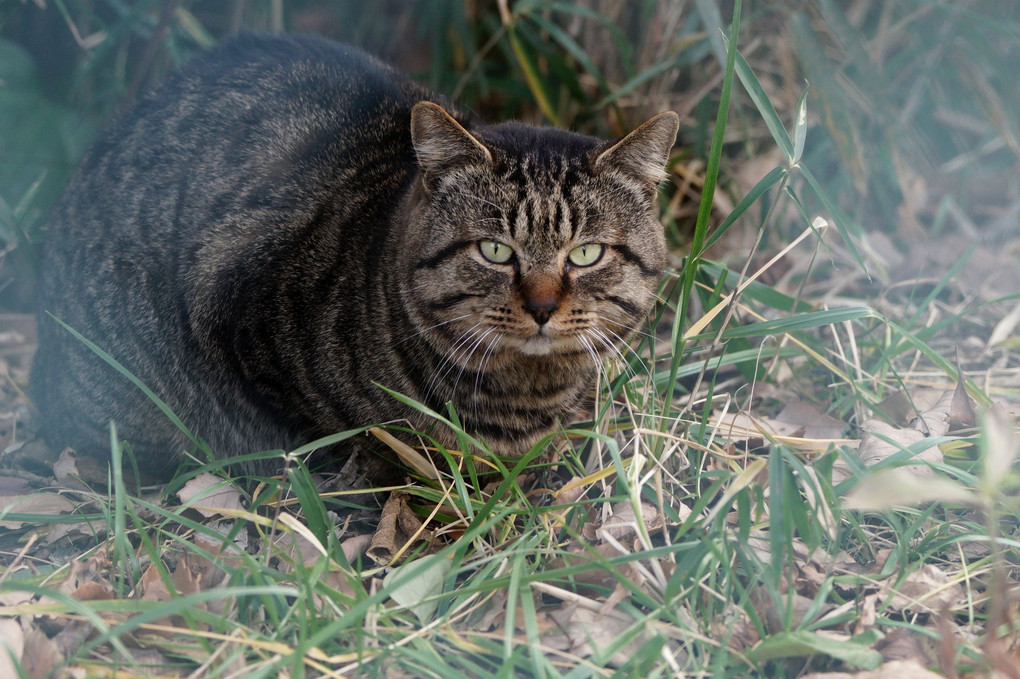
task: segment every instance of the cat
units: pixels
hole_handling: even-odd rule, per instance
[[[451,401],[465,429],[487,442],[494,454],[514,458],[560,427],[592,387],[601,360],[618,352],[649,312],[666,258],[664,235],[655,213],[657,192],[678,128],[676,113],[660,113],[621,140],[608,142],[575,133],[512,122],[484,126],[389,66],[358,50],[318,37],[250,35],[233,39],[195,60],[144,95],[101,136],[84,158],[50,217],[42,259],[38,349],[30,386],[49,445],[91,455],[110,455],[110,420],[144,466],[165,477],[193,444],[139,389],[53,319],[58,319],[99,346],[155,392],[218,457],[284,449],[355,426],[401,420],[424,430],[435,423],[378,388],[380,384],[443,413]],[[435,426],[430,434],[442,445],[457,446],[452,431]]]

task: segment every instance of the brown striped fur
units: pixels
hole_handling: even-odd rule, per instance
[[[514,123],[480,126],[392,69],[351,48],[319,39],[246,36],[194,62],[145,97],[102,137],[86,157],[52,216],[46,246],[41,310],[51,313],[101,346],[164,399],[186,424],[221,456],[285,447],[358,425],[405,419],[422,428],[430,423],[374,386],[377,382],[439,410],[451,400],[466,427],[486,440],[497,454],[517,456],[560,425],[592,383],[601,357],[616,352],[649,310],[666,254],[662,232],[655,218],[654,198],[678,124],[674,113],[661,114],[618,143]],[[97,455],[109,450],[109,419],[140,457],[165,471],[188,445],[181,433],[133,386],[43,313],[32,387],[50,443]],[[603,245],[602,257],[590,266],[573,266],[567,254],[583,243]],[[489,239],[514,249],[512,260],[497,264],[484,257],[480,243]],[[449,431],[435,431],[440,442],[454,444]]]

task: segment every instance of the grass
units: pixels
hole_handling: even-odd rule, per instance
[[[762,3],[499,2],[494,9],[463,2],[407,3],[398,10],[368,3],[248,2],[232,13],[192,3],[94,1],[4,10],[0,107],[0,130],[28,110],[38,124],[5,149],[25,172],[0,174],[0,210],[9,308],[19,308],[49,204],[95,129],[135,90],[223,34],[238,20],[266,29],[312,21],[342,39],[362,41],[490,117],[541,120],[605,135],[618,134],[662,107],[683,111],[685,148],[674,155],[662,209],[674,261],[652,319],[630,353],[605,368],[588,422],[575,423],[555,463],[539,445],[521,463],[500,465],[494,483],[459,465],[469,450],[442,452],[451,469],[407,485],[397,529],[405,536],[377,562],[361,544],[370,532],[350,495],[331,491],[302,462],[305,451],[275,452],[286,468],[279,478],[242,478],[225,463],[191,464],[155,498],[139,491],[115,463],[105,490],[66,491],[92,519],[93,546],[71,563],[35,556],[45,533],[23,525],[0,578],[1,618],[45,629],[48,642],[88,629],[59,665],[101,674],[228,676],[794,676],[813,671],[881,668],[894,640],[911,645],[910,657],[949,676],[995,668],[1009,676],[1016,633],[1017,425],[987,407],[1015,394],[1015,346],[995,350],[1006,372],[979,374],[984,355],[965,355],[977,419],[909,439],[907,419],[942,411],[922,401],[928,388],[950,392],[961,375],[943,338],[988,337],[1020,293],[954,298],[957,281],[972,265],[966,253],[931,277],[920,258],[899,263],[912,271],[899,298],[887,242],[917,257],[916,230],[947,236],[981,225],[993,243],[1016,244],[1018,110],[1011,67],[1018,55],[1020,15],[992,3],[820,1],[815,9],[775,10]],[[14,44],[76,35],[91,48],[74,52],[58,83]],[[206,473],[225,483],[188,501],[189,482]],[[877,443],[859,441],[874,420],[889,424]],[[808,411],[806,421],[785,422],[783,405]],[[13,508],[3,520],[53,521]],[[131,455],[111,431],[113,462]],[[907,479],[882,474],[920,459]],[[236,507],[213,500],[225,488],[238,495]],[[999,196],[977,190],[992,177]],[[742,431],[737,411],[755,419]]]

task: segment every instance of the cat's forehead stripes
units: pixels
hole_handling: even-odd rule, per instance
[[[579,190],[590,171],[583,166],[588,162],[586,158],[567,158],[560,156],[537,157],[524,153],[502,177],[509,204],[504,213],[506,227],[511,238],[519,242],[526,241],[541,245],[557,247],[572,241],[577,236],[585,207],[590,198],[588,190]]]

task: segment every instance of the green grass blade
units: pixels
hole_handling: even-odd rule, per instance
[[[791,166],[794,162],[794,145],[782,121],[757,77],[744,57],[738,53],[735,66],[738,77],[758,111],[776,143],[784,154]]]
[[[771,188],[782,181],[788,174],[788,170],[783,167],[776,167],[760,180],[755,185],[737,204],[731,212],[706,240],[701,251],[707,251],[718,239],[722,237],[733,224],[756,202]]]
[[[796,111],[796,117],[794,123],[794,144],[793,155],[790,163],[795,164],[799,163],[803,153],[805,145],[807,128],[807,96],[809,88],[806,86],[800,98]]]
[[[323,501],[311,478],[307,467],[299,460],[291,460],[291,466],[287,470],[287,476],[290,490],[298,500],[304,515],[305,524],[319,541],[321,546],[328,549],[328,536],[331,526]]]
[[[885,317],[869,307],[848,307],[800,314],[787,318],[771,320],[749,324],[744,326],[727,328],[723,333],[722,338],[727,339],[753,337],[787,333],[850,321],[866,319],[870,318],[885,322]]]
[[[506,35],[517,62],[524,76],[526,83],[543,115],[554,125],[560,126],[560,120],[553,104],[551,95],[545,83],[545,79],[539,72],[532,54],[525,47],[518,32],[518,26],[514,20],[506,25]]]
[[[159,410],[202,452],[213,458],[212,452],[206,443],[194,435],[190,430],[165,402],[146,385],[103,349],[61,320],[50,313],[46,312],[49,316],[105,362],[126,378],[133,384],[142,391],[145,396],[156,405]]]
[[[672,353],[670,371],[670,384],[675,383],[675,377],[683,358],[684,340],[681,331],[681,325],[686,317],[694,284],[698,271],[710,220],[725,138],[735,64],[737,55],[736,38],[739,34],[742,0],[736,0],[731,28],[731,40],[728,44],[727,58],[713,138],[707,164],[700,203],[689,257],[682,275],[682,287],[680,299],[680,313],[676,314],[671,332]],[[664,412],[670,413],[675,389],[669,388],[665,396]],[[668,427],[668,418],[662,418],[662,428]],[[656,439],[657,451],[663,444],[663,439]]]
[[[802,164],[797,166],[832,219],[846,246],[863,272],[870,277],[867,273],[867,267],[851,237],[849,226],[843,212],[834,204],[806,166]]]

